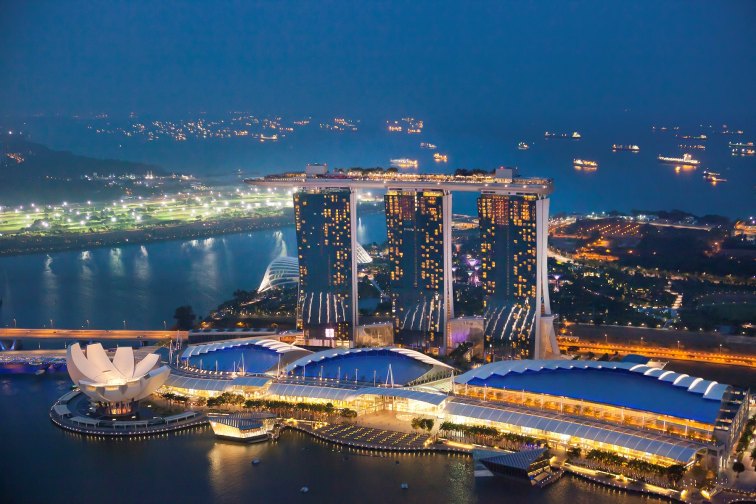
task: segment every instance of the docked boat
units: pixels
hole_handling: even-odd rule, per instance
[[[627,151],[631,152],[636,153],[640,151],[640,149],[638,145],[630,144],[626,145],[620,144],[613,144],[612,147],[612,151],[616,152],[619,151]]]
[[[519,142],[517,147],[518,147],[519,150],[528,150],[530,147],[527,143],[523,142]]]
[[[391,166],[397,168],[417,168],[419,165],[419,161],[407,158],[398,158],[396,159],[391,159],[390,162]]]
[[[682,165],[691,166],[696,166],[700,164],[700,161],[696,160],[690,154],[686,153],[681,157],[672,157],[659,155],[657,158],[660,162],[668,164]]]
[[[438,163],[446,163],[448,160],[448,156],[444,154],[436,153],[434,153],[434,161]]]
[[[589,170],[596,170],[598,167],[598,163],[595,161],[580,159],[573,159],[573,165],[576,169]]]

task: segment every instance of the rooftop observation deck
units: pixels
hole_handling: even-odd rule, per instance
[[[325,171],[320,173],[298,172],[289,172],[244,180],[247,184],[264,187],[290,187],[314,189],[339,188],[352,189],[437,190],[494,193],[518,195],[529,194],[544,197],[554,192],[552,179],[536,178],[526,178],[514,176],[511,169],[498,169],[492,172],[485,172],[478,170],[464,174],[432,174],[404,173],[396,169],[378,169],[355,169],[332,172]]]

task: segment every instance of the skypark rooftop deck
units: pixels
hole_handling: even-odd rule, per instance
[[[353,169],[346,171],[316,173],[300,172],[289,172],[244,180],[251,185],[266,187],[331,188],[368,189],[431,190],[461,191],[466,192],[493,192],[507,194],[531,194],[539,196],[548,196],[553,190],[553,183],[551,179],[513,177],[511,169],[498,169],[493,172],[478,172],[466,174],[432,174],[404,173],[394,169]]]

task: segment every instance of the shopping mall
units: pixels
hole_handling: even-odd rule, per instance
[[[415,350],[393,347],[365,348],[338,348],[314,352],[272,339],[253,337],[188,346],[177,358],[171,373],[161,390],[189,397],[214,397],[226,392],[243,395],[247,399],[263,399],[300,403],[332,404],[334,408],[348,408],[362,415],[385,411],[427,416],[458,424],[483,425],[545,441],[554,449],[599,449],[662,465],[701,463],[708,467],[723,466],[748,417],[748,391],[664,369],[662,365],[637,360],[617,362],[562,360],[512,360],[492,362],[457,376],[453,367]]]

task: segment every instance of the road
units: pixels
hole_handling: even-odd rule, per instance
[[[111,330],[79,329],[75,330],[65,329],[0,328],[0,339],[59,339],[82,340],[131,340],[135,339],[148,340],[161,340],[178,338],[183,341],[188,339],[188,331],[155,330],[151,331],[137,330]]]
[[[709,352],[682,348],[680,349],[659,347],[650,344],[640,345],[625,345],[614,342],[604,343],[589,342],[580,340],[576,341],[561,340],[559,343],[560,349],[566,350],[571,347],[577,347],[580,352],[592,352],[597,355],[607,354],[612,355],[616,352],[620,354],[638,354],[653,358],[676,360],[685,360],[752,367],[756,367],[756,356],[726,352]]]

